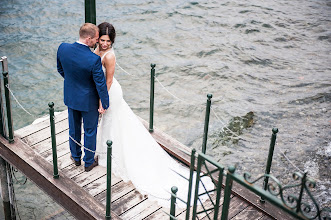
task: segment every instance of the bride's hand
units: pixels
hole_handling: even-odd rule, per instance
[[[104,114],[106,111],[102,106],[101,100],[99,100],[99,106],[98,111],[100,114]]]

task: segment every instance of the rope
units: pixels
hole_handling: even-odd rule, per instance
[[[160,84],[162,88],[166,90],[166,92],[167,92],[176,99],[184,103],[187,103],[189,105],[194,105],[196,104],[191,104],[179,98],[173,94],[159,81],[157,77],[155,77],[156,81]]]
[[[133,74],[131,74],[126,71],[116,62],[116,65],[127,74],[131,76],[136,76]]]
[[[34,116],[24,108],[17,99],[11,90],[10,91],[9,84],[6,85],[6,86],[13,97],[18,104],[25,112],[31,116]]]
[[[78,145],[81,147],[82,147],[86,150],[93,153],[100,154],[107,154],[107,152],[100,152],[94,151],[85,147],[85,146],[76,141],[76,140],[69,135],[69,138],[73,141]],[[112,155],[111,156],[110,154],[111,158],[113,158]]]
[[[278,146],[281,155],[295,168],[302,173],[304,173],[304,171],[303,171],[294,164],[285,154]]]
[[[217,119],[222,123],[224,127],[222,129],[226,128],[227,130],[237,138],[248,142],[247,140],[240,137],[230,129],[226,127],[225,123],[220,119],[214,110],[212,106],[211,105],[211,109]]]

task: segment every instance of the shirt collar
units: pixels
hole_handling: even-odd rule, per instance
[[[79,41],[75,41],[78,43],[82,45],[89,46],[87,45],[86,44]]]

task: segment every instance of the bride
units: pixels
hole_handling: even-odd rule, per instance
[[[110,139],[113,143],[112,147],[113,173],[117,176],[121,177],[125,182],[131,181],[138,191],[144,195],[148,195],[150,199],[157,200],[159,204],[165,207],[170,207],[170,190],[172,186],[178,186],[177,196],[182,199],[187,200],[188,181],[176,173],[179,173],[189,179],[189,169],[181,165],[168,155],[159,145],[149,133],[128,105],[123,98],[121,86],[114,77],[116,59],[113,47],[115,40],[116,33],[114,28],[111,24],[104,22],[99,25],[99,35],[98,46],[94,52],[101,57],[104,72],[106,77],[107,87],[109,95],[109,108],[103,115],[99,125],[96,152],[99,153],[99,165],[106,167],[107,161],[106,154],[107,148],[106,141]],[[203,181],[208,190],[213,189],[213,185],[210,179],[205,178]],[[180,206],[185,207],[185,203],[181,203]],[[202,189],[199,193],[203,192]]]

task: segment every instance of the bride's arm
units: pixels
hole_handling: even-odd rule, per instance
[[[112,54],[108,54],[104,57],[105,61],[104,66],[105,66],[106,72],[106,81],[108,92],[112,84],[113,80],[114,73],[115,69],[115,61],[116,63],[115,56]]]

